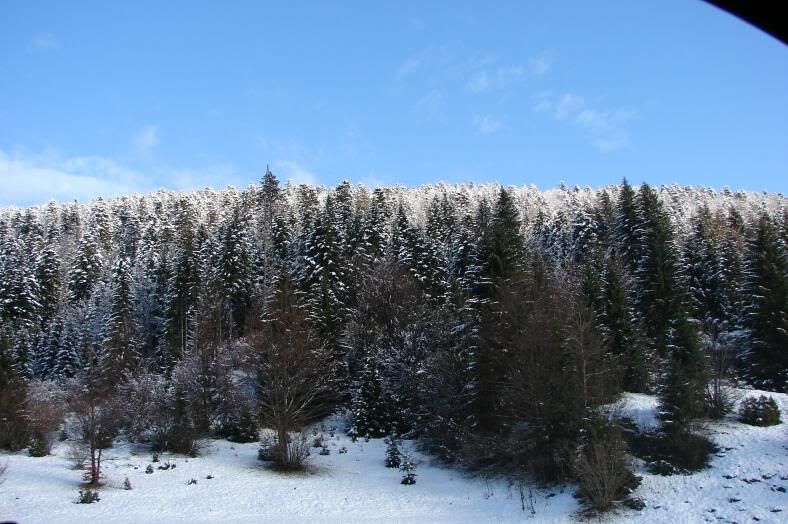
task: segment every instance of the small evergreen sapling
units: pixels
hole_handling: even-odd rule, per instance
[[[89,504],[100,501],[99,493],[96,491],[88,488],[84,490],[79,490],[79,495],[76,503],[81,504]]]
[[[400,484],[407,485],[412,485],[416,483],[416,476],[415,472],[416,468],[416,464],[412,461],[411,457],[408,453],[404,453],[402,457],[401,463],[399,467],[400,471],[403,472],[403,477]]]
[[[388,468],[399,468],[401,464],[401,456],[400,452],[396,438],[392,436],[386,439],[387,446],[386,450],[385,465]]]

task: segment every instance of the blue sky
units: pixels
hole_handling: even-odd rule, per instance
[[[531,184],[545,190],[561,183],[596,186],[623,179],[787,192],[788,183],[788,46],[725,13],[698,0],[567,2],[562,1],[496,2],[415,1],[163,2],[53,2],[1,0],[0,17],[0,205],[23,205],[171,188],[242,186],[259,180],[268,164],[281,179],[332,185],[344,179],[373,185],[472,181]]]

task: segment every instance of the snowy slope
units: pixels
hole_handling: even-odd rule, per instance
[[[720,450],[712,459],[711,468],[691,475],[663,476],[652,474],[641,467],[635,473],[644,478],[636,494],[646,502],[646,508],[640,512],[623,512],[610,518],[610,522],[624,522],[636,519],[638,523],[751,522],[765,522],[782,523],[788,522],[788,428],[788,395],[758,391],[742,391],[742,399],[763,394],[771,396],[779,403],[783,424],[764,428],[750,426],[737,422],[733,416],[719,422],[708,423],[706,429]],[[621,415],[632,417],[642,429],[653,428],[656,424],[656,398],[645,395],[627,394],[620,404]]]
[[[118,447],[109,453],[117,458],[107,465],[108,485],[101,489],[101,501],[91,505],[74,504],[81,475],[61,456],[36,459],[20,455],[9,455],[9,479],[0,490],[0,519],[15,519],[21,523],[58,523],[97,522],[108,523],[233,522],[516,522],[531,514],[522,512],[519,490],[504,483],[471,479],[456,471],[429,465],[423,455],[415,454],[422,461],[417,470],[417,483],[412,486],[400,485],[401,472],[383,467],[385,445],[382,440],[351,442],[347,437],[338,435],[328,445],[331,456],[312,455],[313,472],[305,474],[286,474],[269,471],[257,458],[257,445],[212,441],[201,457],[195,459],[163,454],[155,467],[169,459],[177,463],[175,469],[144,474],[152,455],[146,451],[132,456],[129,446]],[[570,489],[547,498],[548,493],[534,493],[536,510],[540,522],[565,522],[577,506]],[[122,487],[126,475],[134,489],[126,492]],[[343,445],[349,450],[345,455],[337,452]],[[196,485],[185,484],[192,477],[198,481]]]
[[[352,442],[342,434],[328,439],[330,456],[312,455],[313,471],[305,474],[286,474],[269,471],[257,458],[257,444],[238,444],[211,440],[200,458],[164,455],[155,467],[170,459],[177,468],[144,474],[152,456],[146,449],[122,445],[109,452],[114,459],[106,464],[107,485],[101,489],[101,501],[91,505],[75,504],[81,473],[69,468],[64,444],[57,447],[55,457],[33,458],[17,454],[0,457],[9,463],[8,479],[0,489],[0,519],[14,519],[21,523],[66,523],[89,522],[116,523],[223,522],[232,523],[277,522],[576,522],[579,506],[572,496],[573,488],[525,491],[523,502],[517,485],[469,477],[457,471],[430,464],[428,457],[415,453],[420,462],[416,486],[400,485],[401,473],[383,466],[385,446],[382,440]],[[622,510],[603,519],[612,522],[680,523],[687,522],[788,522],[788,423],[766,429],[747,426],[730,419],[708,425],[709,433],[721,449],[709,469],[693,475],[664,477],[637,470],[644,479],[636,494],[647,503],[643,511]],[[655,398],[643,395],[626,395],[618,410],[647,428],[654,423]],[[788,395],[770,394],[779,402],[784,421],[788,410]],[[134,489],[129,492],[121,488],[127,475]],[[343,445],[349,450],[345,455],[337,452]],[[762,392],[750,391],[745,395],[757,395]],[[194,477],[197,485],[186,485]]]

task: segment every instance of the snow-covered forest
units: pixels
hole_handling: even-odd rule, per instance
[[[654,468],[672,472],[703,468],[714,445],[699,432],[696,420],[723,417],[734,407],[733,386],[788,393],[788,202],[783,195],[676,186],[618,186],[553,189],[464,184],[370,189],[345,183],[333,188],[281,184],[269,170],[258,185],[237,189],[157,194],[0,210],[0,448],[47,456],[58,438],[80,443],[86,457],[85,486],[102,484],[102,452],[119,442],[144,443],[156,451],[199,455],[201,438],[226,438],[235,442],[260,442],[260,457],[288,470],[302,467],[312,443],[306,428],[328,416],[342,416],[351,439],[388,438],[392,446],[404,438],[434,460],[469,471],[483,471],[545,484],[575,482],[591,508],[606,509],[636,484],[621,458],[629,451],[647,458]],[[625,392],[658,396],[658,427],[649,435],[611,419],[605,409]],[[608,465],[614,479],[588,480]]]

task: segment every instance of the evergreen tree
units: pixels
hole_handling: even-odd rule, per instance
[[[252,289],[251,264],[251,250],[247,233],[248,219],[240,205],[233,210],[231,219],[225,228],[220,261],[219,281],[221,285],[221,298],[229,323],[226,336],[230,339],[244,333],[244,323],[249,312],[251,304],[250,298]]]
[[[354,420],[350,430],[350,435],[354,438],[380,438],[385,436],[391,428],[391,423],[389,419],[387,403],[384,394],[377,362],[373,355],[367,355],[362,367],[357,376],[351,408]]]
[[[415,471],[416,469],[416,465],[412,458],[410,454],[406,453],[401,456],[401,463],[399,467],[400,471],[404,474],[400,484],[407,485],[412,485],[416,483],[416,476]]]
[[[384,464],[388,468],[400,468],[401,464],[401,454],[398,445],[397,440],[395,436],[391,436],[386,439],[386,451]]]
[[[609,353],[616,356],[622,369],[622,387],[625,391],[636,392],[647,392],[649,385],[649,365],[638,332],[638,325],[624,280],[623,270],[613,257],[607,259],[605,266],[603,297],[604,309],[602,320],[605,328],[603,334],[606,348]]]
[[[489,232],[480,239],[483,244],[480,259],[484,278],[496,288],[516,273],[523,263],[524,251],[524,240],[520,230],[521,224],[519,213],[512,195],[505,188],[501,188],[491,218]],[[483,227],[481,218],[478,226]]]
[[[103,260],[99,250],[99,246],[90,231],[84,233],[78,247],[77,254],[70,269],[68,286],[69,296],[69,301],[73,304],[85,301],[88,298],[100,276],[103,264]]]
[[[664,431],[671,436],[680,435],[691,431],[693,420],[705,414],[705,395],[707,384],[707,374],[695,327],[679,312],[671,328],[669,348],[670,353],[660,390],[660,409],[659,416],[662,422]]]
[[[638,224],[639,222],[635,191],[625,178],[622,183],[616,207],[615,224],[615,249],[628,271],[634,274],[637,270],[640,259]]]
[[[639,289],[637,306],[646,328],[646,332],[653,347],[660,356],[667,355],[668,333],[676,310],[683,305],[681,292],[678,283],[678,263],[670,220],[659,197],[649,185],[643,184],[638,195],[637,203],[638,209],[638,221],[637,232],[641,256],[637,265],[637,274]]]
[[[41,318],[45,323],[54,316],[58,309],[58,305],[60,290],[60,259],[51,242],[46,245],[37,258],[35,271],[38,293],[38,298],[41,308]]]
[[[788,384],[788,261],[786,261],[785,246],[781,241],[774,223],[768,215],[761,215],[755,227],[748,250],[747,270],[747,280],[746,284],[749,298],[746,321],[749,337],[747,351],[745,357],[747,378],[756,386],[786,392]]]
[[[104,348],[102,365],[104,369],[102,375],[111,383],[117,383],[122,379],[125,373],[135,368],[140,360],[138,328],[135,323],[135,317],[132,299],[131,278],[131,270],[128,259],[123,253],[117,260],[112,270],[113,290],[111,312],[105,332]]]

